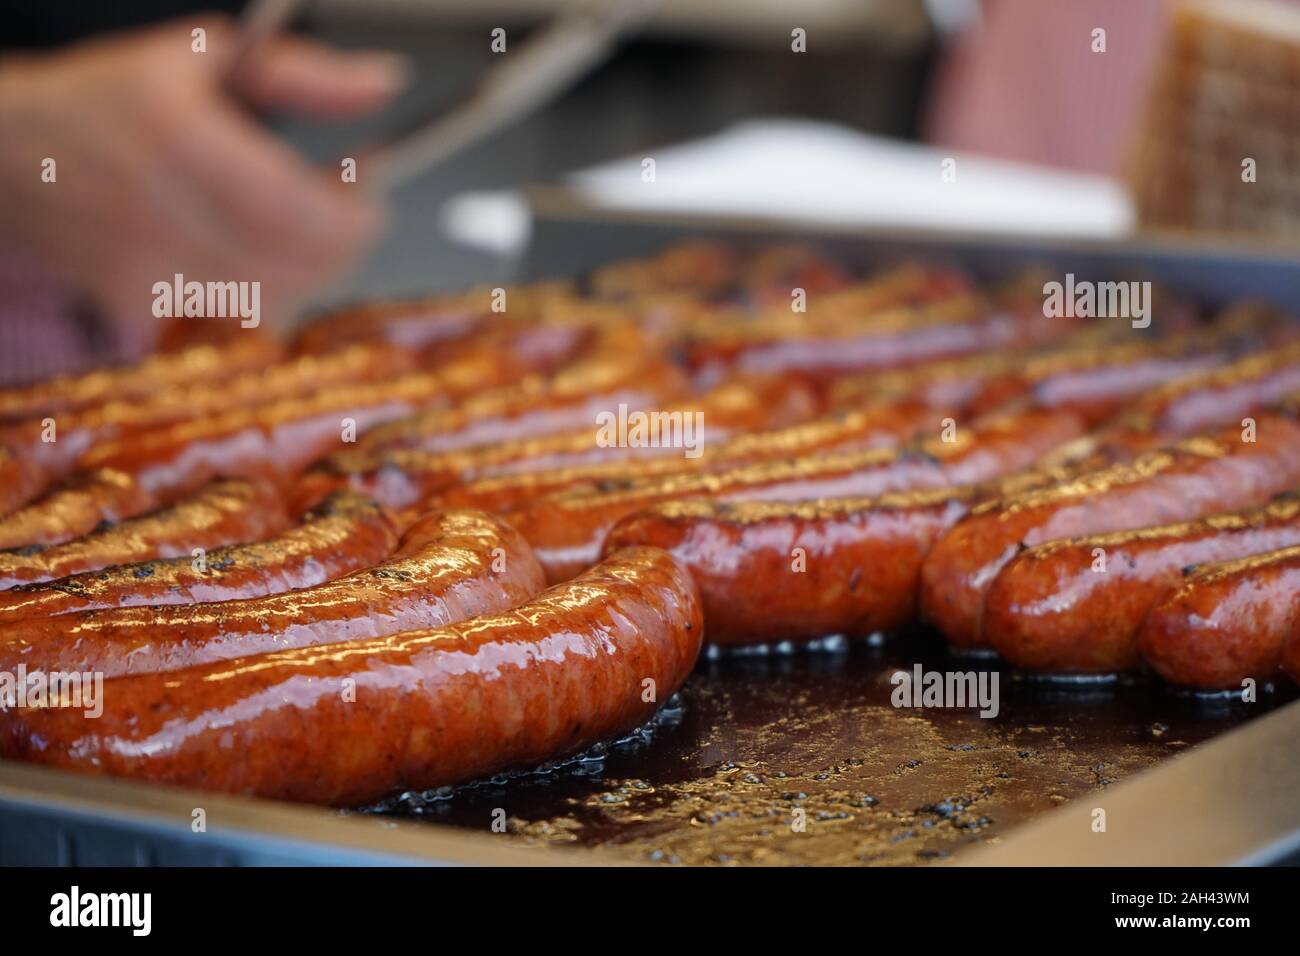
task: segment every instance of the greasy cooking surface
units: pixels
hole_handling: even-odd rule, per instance
[[[965,847],[995,839],[1016,825],[1071,798],[1100,798],[1107,786],[1290,698],[1265,695],[1261,704],[1207,702],[1172,696],[1154,684],[1045,686],[1000,678],[1001,714],[994,720],[982,720],[972,710],[892,708],[890,676],[896,668],[971,670],[989,664],[945,658],[933,640],[920,636],[874,648],[863,643],[788,654],[738,655],[702,662],[680,695],[681,709],[662,712],[648,742],[634,739],[613,747],[603,760],[595,757],[553,771],[459,789],[451,794],[408,795],[384,807],[388,812],[490,832],[495,809],[505,810],[508,840],[524,844],[599,847],[634,861],[728,864],[921,864],[948,859]],[[796,807],[806,810],[806,832],[791,829]]]

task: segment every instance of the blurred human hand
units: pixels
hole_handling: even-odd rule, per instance
[[[236,91],[226,81],[239,36],[232,22],[207,15],[78,44],[50,54],[0,59],[0,243],[33,254],[87,294],[116,322],[129,324],[134,340],[147,343],[156,332],[152,286],[181,272],[187,281],[260,281],[262,315],[268,323],[282,322],[302,300],[346,270],[381,232],[386,211],[354,185],[341,182],[338,169],[316,169],[253,119],[247,106],[336,119],[363,113],[384,104],[403,84],[402,62],[390,54],[337,52],[312,41],[287,37],[269,40]],[[206,52],[193,51],[191,30],[206,29]],[[56,181],[42,181],[43,161],[56,161]]]

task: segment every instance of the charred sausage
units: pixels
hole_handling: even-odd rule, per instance
[[[1129,670],[1139,665],[1138,632],[1150,607],[1196,565],[1229,560],[1300,544],[1300,499],[1290,496],[1261,508],[1213,516],[1197,521],[1053,541],[1033,547],[1011,560],[994,579],[986,598],[982,630],[1003,659],[1024,670],[1069,673],[1109,673]]]
[[[0,572],[15,577],[20,570],[30,576],[33,567],[53,579],[0,592],[0,625],[24,618],[119,607],[172,605],[244,599],[308,588],[380,562],[390,555],[398,539],[391,520],[372,500],[344,490],[327,497],[318,507],[302,516],[298,525],[270,539],[274,529],[268,526],[265,533],[244,532],[231,538],[252,543],[213,548],[196,561],[190,548],[203,546],[201,528],[173,529],[181,537],[169,537],[165,544],[151,549],[164,557],[139,563],[104,562],[105,551],[98,545],[110,541],[120,551],[134,552],[133,559],[139,561],[138,543],[148,535],[130,530],[133,521],[55,550],[5,564],[9,555],[0,555]],[[67,570],[89,564],[103,569],[74,574]],[[271,521],[278,504],[260,513]],[[190,510],[183,504],[174,511]],[[112,532],[122,529],[121,539]],[[32,562],[14,566],[20,560]]]
[[[264,482],[235,479],[214,481],[195,494],[168,507],[98,529],[85,536],[48,547],[0,552],[0,589],[41,582],[116,565],[190,554],[193,548],[213,548],[232,543],[257,540],[280,531],[289,523],[277,489]],[[4,592],[0,592],[0,607],[5,601]]]
[[[1300,547],[1293,547],[1203,567],[1193,572],[1156,603],[1142,625],[1138,642],[1143,659],[1167,682],[1200,690],[1240,690],[1248,677],[1260,683],[1276,678],[1284,649],[1300,630]]]
[[[532,545],[551,582],[565,579],[596,561],[607,533],[619,519],[654,504],[681,498],[710,497],[725,500],[797,501],[831,497],[865,497],[884,493],[974,483],[1023,469],[1044,453],[1081,433],[1081,422],[1070,413],[1030,410],[991,418],[953,434],[954,441],[931,440],[899,451],[884,449],[797,459],[766,461],[729,470],[604,483],[595,492],[580,489],[543,496],[504,514]]]
[[[996,575],[1021,551],[1050,540],[1198,519],[1215,513],[1256,506],[1300,483],[1300,425],[1275,415],[1259,415],[1257,441],[1246,441],[1242,428],[1232,428],[1180,442],[1168,448],[1144,454],[1131,463],[1112,465],[1056,487],[983,504],[942,536],[923,566],[922,613],[958,647],[989,647],[982,627],[985,597]]]
[[[26,664],[28,671],[97,672],[107,677],[178,669],[238,657],[386,635],[417,628],[437,627],[479,615],[502,612],[534,596],[542,587],[541,571],[523,539],[499,520],[480,512],[435,512],[411,527],[389,561],[310,588],[244,600],[165,607],[128,607],[22,620],[6,626],[0,638],[0,669]]]
[[[430,789],[567,755],[641,724],[685,681],[699,653],[702,627],[698,596],[688,574],[661,550],[637,549],[620,552],[576,581],[551,589],[517,611],[445,627],[227,661],[173,673],[132,676],[105,683],[102,716],[91,720],[71,709],[14,709],[0,715],[0,754],[80,771],[292,800],[354,806],[403,788]]]
[[[53,487],[33,502],[0,518],[0,550],[40,547],[60,544],[85,535],[103,524],[121,521],[143,513],[155,506],[156,498],[140,485],[132,475],[117,469],[100,468],[93,471],[76,475]]]

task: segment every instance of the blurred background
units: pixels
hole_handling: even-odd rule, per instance
[[[1120,238],[1140,228],[1294,242],[1300,229],[1300,6],[1288,0],[736,0],[666,0],[611,59],[553,103],[395,191],[390,227],[347,278],[323,283],[313,302],[459,288],[485,281],[508,281],[527,245],[534,213],[526,187],[550,185],[550,194],[624,213],[748,216],[805,223]],[[323,164],[461,102],[500,58],[490,47],[492,29],[505,28],[512,49],[562,5],[554,0],[314,0],[295,19],[295,30],[341,47],[397,50],[410,58],[410,81],[389,109],[362,121],[334,124],[268,116],[280,135]],[[63,4],[20,1],[6,10],[2,53],[51,49],[215,5],[149,2]],[[656,160],[653,184],[642,177],[646,157]],[[0,343],[15,365],[13,337]],[[29,291],[6,297],[32,305]],[[242,3],[214,4],[236,14]],[[99,337],[101,356],[113,336]]]

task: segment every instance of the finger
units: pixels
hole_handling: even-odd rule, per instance
[[[342,52],[306,39],[291,37],[278,37],[269,41],[245,66],[243,75],[234,79],[239,92],[257,107],[295,112],[326,119],[349,117],[373,111],[387,102],[405,86],[409,72],[406,59],[397,54],[382,52]]]
[[[223,105],[197,116],[189,135],[183,137],[181,161],[209,197],[214,217],[230,229],[233,241],[248,248],[248,255],[273,254],[286,268],[300,265],[310,269],[344,262],[376,237],[383,223],[383,208],[353,186],[330,180],[325,172],[305,162],[291,148],[236,111]]]

